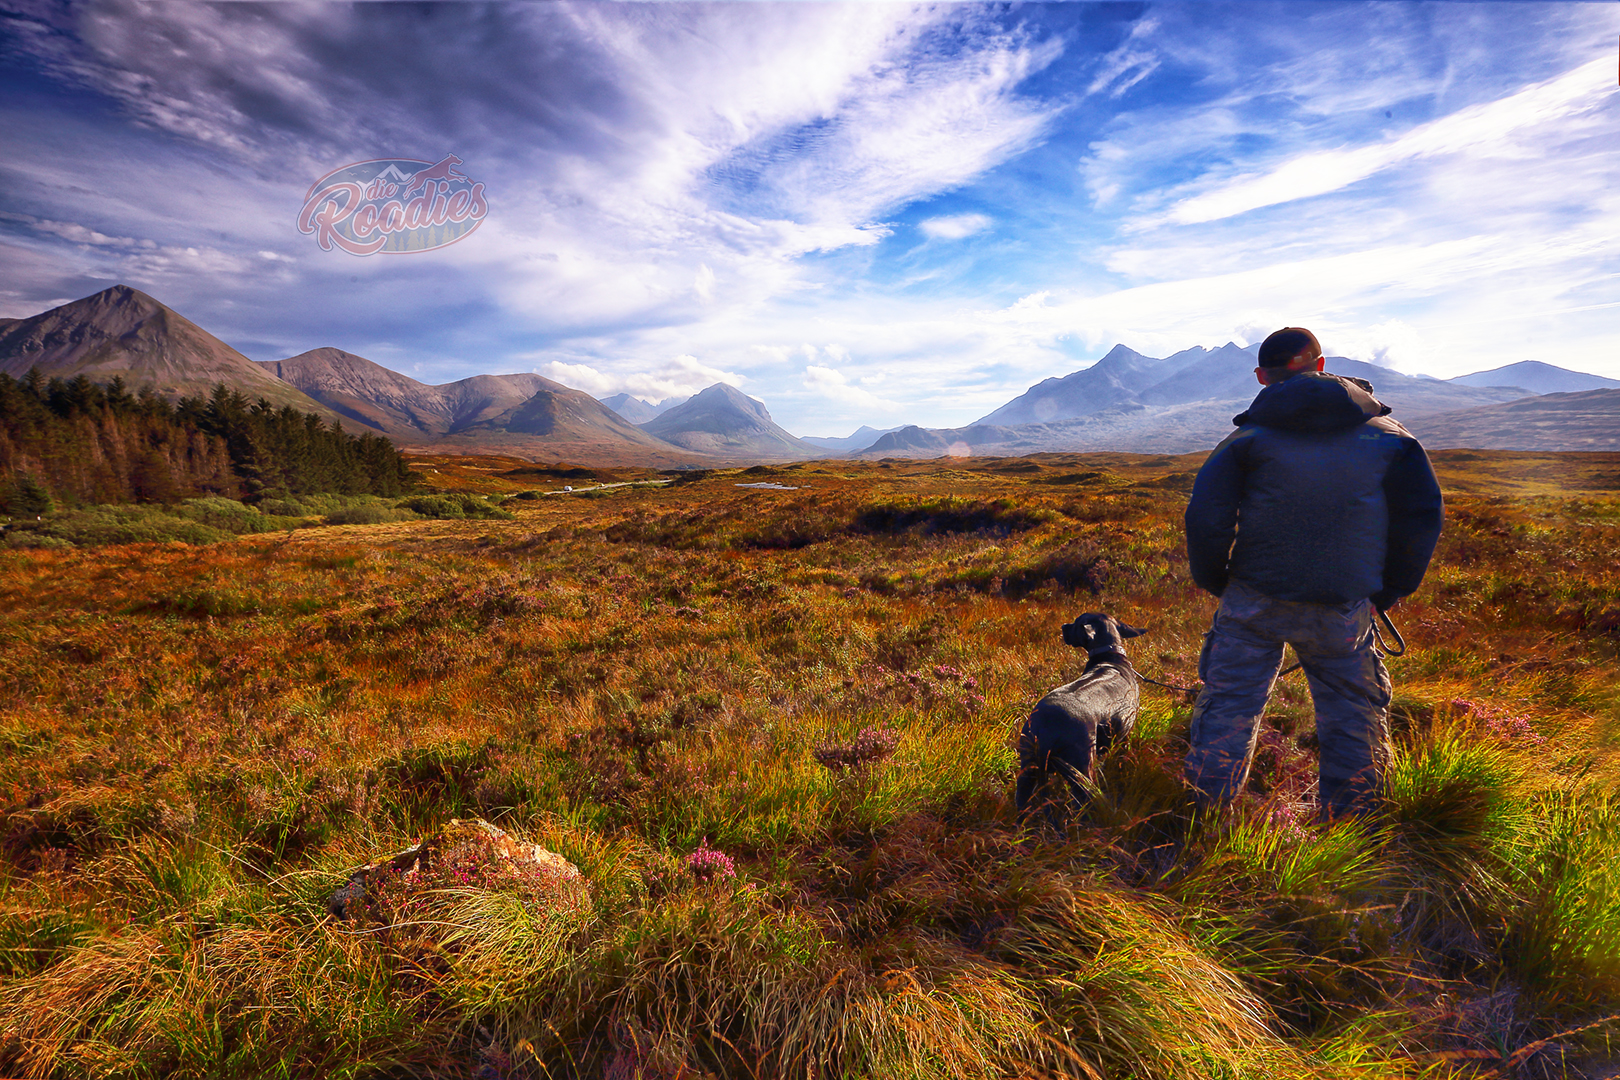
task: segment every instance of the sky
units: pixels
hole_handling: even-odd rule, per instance
[[[1154,357],[1197,345],[1250,344],[1285,324],[1313,328],[1327,352],[1444,378],[1532,359],[1620,379],[1620,5],[1593,3],[1103,3],[1009,4],[783,3],[225,4],[0,2],[0,317],[25,317],[122,282],[147,292],[258,361],[333,345],[432,384],[484,373],[533,371],[601,397],[621,391],[656,402],[724,380],[760,400],[793,433],[843,436],[862,424],[950,426],[972,422],[1039,381],[1087,367],[1117,342]],[[323,249],[297,223],[312,183],[346,164],[385,157],[437,162],[452,153],[487,194],[488,216],[459,242],[429,251],[363,256]]]

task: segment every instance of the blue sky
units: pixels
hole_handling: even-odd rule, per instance
[[[147,291],[258,360],[334,345],[429,382],[528,369],[602,396],[622,390],[655,400],[724,380],[765,401],[778,421],[799,434],[844,434],[860,424],[949,426],[978,418],[1035,382],[1088,365],[1118,341],[1149,355],[1258,339],[1283,324],[1313,327],[1329,352],[1445,377],[1531,358],[1620,378],[1620,8],[1610,4],[1459,3],[683,4],[53,4],[0,4],[0,316],[23,317],[122,281]],[[489,217],[466,241],[429,253],[363,257],[321,250],[295,224],[308,185],[341,164],[386,156],[436,161],[452,152],[489,193]]]

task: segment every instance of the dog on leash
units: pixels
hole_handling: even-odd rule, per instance
[[[1087,665],[1078,679],[1050,691],[1038,702],[1021,729],[1018,744],[1020,767],[1015,796],[1020,819],[1024,819],[1034,804],[1044,801],[1049,819],[1056,824],[1062,821],[1066,803],[1078,808],[1088,799],[1086,784],[1092,778],[1098,757],[1132,730],[1139,710],[1139,682],[1122,643],[1145,632],[1102,613],[1086,613],[1062,627],[1064,643],[1087,652]]]

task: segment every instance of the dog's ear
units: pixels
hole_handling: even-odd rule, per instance
[[[1121,622],[1116,622],[1121,638],[1128,639],[1144,634],[1147,630],[1132,627]]]

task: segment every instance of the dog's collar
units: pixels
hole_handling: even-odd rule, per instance
[[[1088,650],[1088,662],[1094,662],[1106,657],[1116,658],[1128,666],[1130,663],[1128,655],[1120,648],[1116,646],[1107,646],[1096,650]]]

